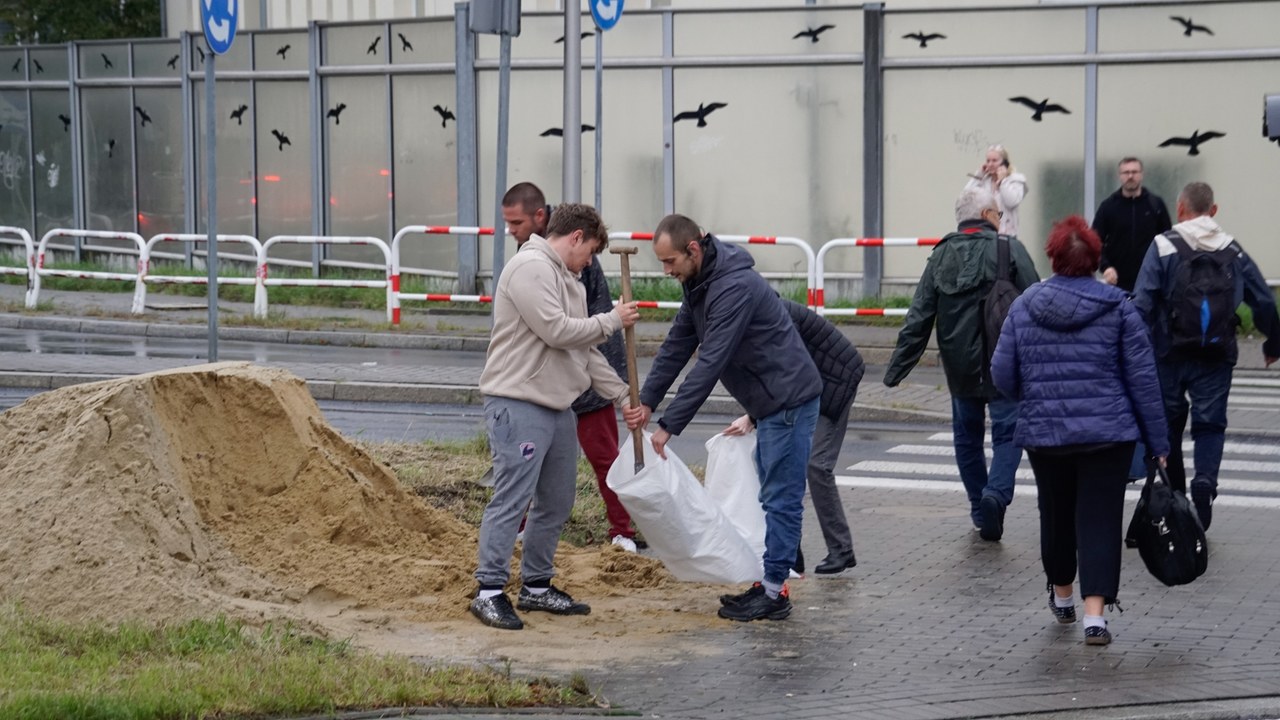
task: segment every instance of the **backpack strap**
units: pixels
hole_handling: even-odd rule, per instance
[[[1015,274],[1012,267],[1010,267],[1010,247],[1009,236],[1001,234],[997,236],[997,256],[996,275],[999,279],[1003,273],[1007,273],[1010,281],[1015,280]]]
[[[1177,251],[1179,255],[1188,256],[1196,253],[1176,230],[1171,229],[1164,232],[1163,236],[1170,241]]]

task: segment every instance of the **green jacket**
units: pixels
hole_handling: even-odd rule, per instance
[[[925,349],[936,321],[938,348],[950,391],[953,396],[991,398],[999,392],[984,381],[987,360],[983,347],[982,301],[996,276],[996,228],[983,220],[961,222],[957,231],[946,236],[932,251],[918,286],[884,378],[885,386],[896,387],[917,364]],[[1010,238],[1010,254],[1014,269],[1013,282],[1021,291],[1040,280],[1034,265],[1024,246],[1015,238]]]

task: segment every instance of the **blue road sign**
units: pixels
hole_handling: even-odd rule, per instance
[[[614,27],[622,15],[624,0],[589,0],[590,12],[598,28],[602,30],[608,30]]]
[[[221,55],[229,51],[234,40],[238,24],[238,0],[200,0],[201,22],[205,37],[211,50],[215,53]]]

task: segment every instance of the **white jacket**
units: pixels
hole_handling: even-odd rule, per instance
[[[1028,192],[1027,183],[1024,173],[1014,172],[1007,176],[997,187],[993,181],[986,178],[971,178],[966,185],[965,189],[973,187],[984,186],[995,195],[997,206],[1002,214],[999,232],[1006,235],[1017,236],[1019,231],[1019,217],[1018,208]]]

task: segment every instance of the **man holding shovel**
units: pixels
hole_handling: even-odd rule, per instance
[[[521,517],[528,511],[521,563],[522,586],[516,607],[523,611],[542,611],[564,615],[588,614],[591,608],[551,585],[554,554],[575,499],[577,452],[575,417],[569,406],[588,387],[620,406],[630,391],[595,346],[621,328],[633,326],[638,318],[636,303],[623,303],[608,312],[587,317],[585,292],[577,276],[608,243],[607,229],[596,210],[583,204],[564,204],[553,211],[545,238],[533,234],[507,266],[495,291],[493,331],[479,386],[485,397],[485,422],[494,463],[494,494],[483,515],[479,536],[476,594],[469,609],[483,624],[502,629],[523,629],[523,623],[504,592]],[[642,410],[631,406],[623,411],[628,424],[638,424]]]
[[[784,586],[799,547],[807,464],[818,414],[822,379],[779,296],[753,268],[754,261],[748,252],[703,233],[694,221],[682,215],[669,215],[660,222],[654,234],[653,249],[666,274],[683,283],[683,303],[656,357],[640,396],[639,418],[627,411],[628,428],[643,428],[681,371],[697,351],[697,360],[661,419],[651,439],[655,452],[664,459],[667,441],[682,431],[719,381],[757,423],[756,465],[760,481],[760,499],[766,516],[764,578],[743,594],[723,597],[719,616],[738,621],[765,619],[781,620],[789,616],[792,607]]]

